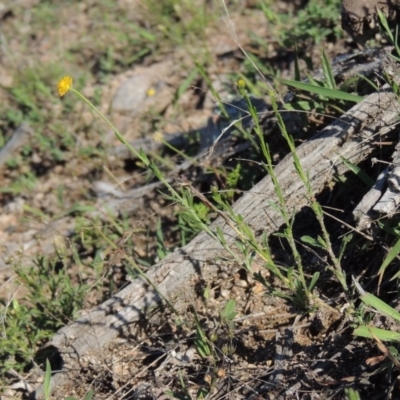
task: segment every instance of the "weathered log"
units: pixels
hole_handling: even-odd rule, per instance
[[[347,171],[347,167],[342,161],[341,156],[355,164],[367,159],[376,145],[373,141],[378,134],[387,137],[394,132],[400,109],[397,98],[386,84],[379,92],[370,95],[330,125],[297,148],[297,154],[304,170],[308,172],[314,194],[320,193],[335,174],[341,174]],[[64,327],[55,335],[50,344],[58,349],[66,370],[71,367],[76,368],[82,356],[101,352],[101,349],[117,337],[122,328],[141,318],[145,312],[160,303],[160,298],[144,279],[138,278],[117,294],[74,322]],[[216,275],[215,260],[225,255],[222,246],[205,233],[201,233],[186,246],[170,254],[148,271],[147,276],[158,288],[163,295],[170,300],[178,311],[186,304],[185,299],[195,297],[195,282],[202,276],[212,277]],[[278,202],[271,176],[267,176],[254,187],[240,198],[233,207],[235,213],[241,215],[243,219],[258,236],[263,233],[274,233],[284,222],[281,215],[270,203]],[[307,205],[305,189],[296,172],[291,154],[288,154],[277,166],[275,171],[283,193],[288,209],[298,211]],[[233,249],[236,234],[221,216],[210,226],[213,231],[218,227],[223,231],[227,242]],[[66,374],[57,374],[52,380],[53,389],[68,379]],[[36,391],[36,399],[42,396],[42,387]]]
[[[399,21],[400,0],[342,0],[342,10],[341,14],[342,18],[342,28],[348,32],[356,42],[363,45],[368,40],[374,37],[375,34],[379,32],[379,21],[378,10],[384,14],[390,26],[394,29]]]

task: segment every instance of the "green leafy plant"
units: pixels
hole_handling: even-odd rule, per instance
[[[400,333],[390,330],[367,325],[359,325],[353,332],[354,335],[372,339],[374,340],[378,348],[383,355],[380,359],[387,361],[387,367],[390,369],[395,368],[400,371],[400,355],[398,349],[400,341]],[[358,283],[356,283],[356,287],[361,294],[360,299],[367,308],[374,313],[385,316],[389,319],[394,320],[400,323],[400,313],[379,298],[371,294],[364,291]],[[386,345],[381,342],[391,342],[396,345]]]
[[[337,11],[340,6],[340,0],[331,0],[324,2],[324,7],[321,7],[321,2],[318,0],[311,0],[295,14],[291,13],[280,13],[274,12],[271,6],[272,0],[261,0],[259,5],[267,21],[278,27],[277,31],[282,47],[291,47],[295,43],[302,43],[303,45],[311,42],[311,44],[319,44],[328,36],[340,37],[343,33],[338,26],[338,15]]]
[[[349,388],[351,389],[345,389],[345,393],[347,397],[348,400],[361,400],[361,398],[359,394],[356,390]]]
[[[363,97],[341,90],[337,86],[335,81],[330,63],[324,51],[322,54],[322,66],[324,77],[324,81],[319,81],[308,76],[308,82],[300,81],[300,76],[295,80],[278,79],[281,83],[302,91],[305,92],[318,95],[318,101],[312,98],[306,100],[294,101],[294,105],[288,104],[285,109],[292,110],[298,109],[301,110],[310,110],[314,108],[323,112],[326,107],[334,107],[343,106],[343,102],[346,101],[358,103],[363,99]],[[332,99],[339,100],[338,105],[333,105],[331,101]],[[346,87],[348,86],[345,82],[342,86]],[[339,111],[343,111],[340,108]]]
[[[400,322],[400,314],[399,312],[377,297],[369,293],[363,292],[364,294],[360,295],[360,300],[367,306],[372,308],[376,313],[379,313]],[[383,341],[395,341],[400,342],[400,333],[374,327],[363,325],[355,329],[353,333],[354,335],[370,338],[377,338]]]
[[[179,243],[184,246],[196,233],[205,232],[223,247],[231,261],[252,275],[255,260],[265,267],[258,276],[268,294],[278,294],[305,311],[309,311],[321,283],[317,272],[310,273],[308,264],[303,259],[303,247],[295,233],[295,211],[287,207],[274,171],[277,159],[266,139],[254,99],[267,93],[273,100],[272,119],[278,120],[280,130],[297,170],[295,178],[301,180],[307,189],[305,196],[321,227],[315,237],[303,236],[302,241],[314,248],[316,253],[326,255],[327,265],[341,283],[346,279],[341,263],[350,235],[339,242],[324,229],[323,213],[309,186],[308,177],[299,162],[293,140],[279,116],[278,94],[271,90],[269,82],[260,80],[255,69],[277,82],[280,73],[271,61],[270,48],[281,42],[290,52],[303,37],[306,45],[319,43],[325,35],[338,35],[337,12],[338,0],[323,3],[313,0],[307,2],[305,10],[289,16],[272,10],[272,1],[263,0],[258,4],[267,19],[282,29],[275,44],[251,32],[250,52],[235,74],[244,106],[242,111],[256,129],[245,128],[241,121],[235,121],[229,132],[236,139],[249,141],[251,150],[244,156],[273,178],[277,195],[274,206],[284,217],[285,225],[277,235],[258,235],[231,206],[239,192],[249,188],[259,179],[245,163],[237,162],[204,169],[212,183],[199,187],[196,183],[172,184],[165,171],[175,167],[174,160],[159,154],[148,155],[134,147],[99,111],[104,104],[103,91],[107,94],[116,75],[124,72],[146,56],[146,66],[178,46],[186,60],[193,53],[198,67],[187,66],[186,71],[172,70],[181,83],[175,89],[174,103],[181,105],[191,85],[207,86],[228,121],[232,119],[217,87],[214,73],[210,74],[208,61],[218,66],[228,57],[209,58],[206,39],[215,36],[213,22],[219,15],[210,2],[199,7],[197,1],[147,1],[132,14],[120,12],[120,4],[101,0],[83,9],[89,21],[102,21],[91,26],[91,35],[85,33],[71,45],[63,41],[62,56],[64,68],[74,65],[76,93],[92,111],[106,121],[106,130],[93,121],[90,112],[71,96],[57,101],[48,94],[57,70],[50,71],[43,66],[18,69],[15,74],[15,86],[7,90],[13,105],[3,109],[2,127],[8,136],[8,129],[27,119],[35,125],[36,137],[9,164],[10,183],[0,189],[7,201],[17,194],[25,194],[42,183],[38,170],[47,177],[47,171],[65,174],[69,178],[55,189],[55,211],[27,202],[23,211],[46,223],[65,215],[74,220],[74,232],[70,239],[74,244],[68,251],[56,245],[57,258],[41,259],[40,264],[26,274],[19,272],[22,281],[29,294],[22,299],[16,297],[4,303],[2,310],[1,358],[7,359],[4,371],[11,368],[22,370],[32,362],[38,362],[36,350],[58,329],[73,319],[78,309],[83,307],[84,295],[90,288],[97,300],[114,292],[115,287],[97,289],[109,279],[107,269],[113,270],[113,258],[123,261],[115,267],[133,278],[141,277],[157,292],[157,286],[147,278],[146,271],[156,258],[162,259]],[[135,177],[142,175],[163,183],[164,199],[171,204],[171,227],[159,219],[143,242],[151,242],[151,256],[134,250],[142,244],[131,233],[143,229],[139,221],[105,212],[100,220],[92,216],[96,206],[87,204],[89,185],[106,171],[116,182],[133,165]],[[219,315],[213,315],[217,328],[208,329],[204,321],[208,316],[198,310],[190,327],[199,357],[195,360],[210,373],[211,379],[197,390],[197,399],[211,396],[219,365],[235,353],[238,333],[235,328],[235,319],[243,304],[232,299],[219,307]],[[360,98],[336,85],[327,57],[323,54],[324,81],[309,80],[309,86],[300,86],[299,70],[293,87],[303,95],[303,110],[341,109]],[[58,2],[45,2],[31,13],[36,30],[42,23],[47,36],[61,19],[70,17],[58,12]],[[118,140],[130,149],[134,162],[121,160],[105,151],[101,134],[112,128]],[[183,366],[178,374],[180,382],[168,394],[179,399],[188,399],[193,392]],[[236,236],[236,242],[230,243],[221,229],[210,225],[215,216],[222,218]],[[83,175],[89,176],[78,200],[69,196],[70,184]],[[276,261],[275,244],[278,240],[288,253],[289,265]],[[192,161],[186,150],[174,149],[165,139],[162,145],[181,158]],[[46,399],[50,397],[50,365],[47,360],[44,389]],[[61,83],[61,93],[72,91],[72,79]],[[238,5],[238,14],[250,12],[241,4],[233,2],[229,7]],[[367,321],[369,313],[360,311],[358,320]],[[171,312],[175,313],[174,304],[163,298]],[[83,399],[88,400],[95,396],[90,389]],[[160,121],[150,121],[153,128]],[[144,22],[139,13],[148,16]],[[343,292],[350,292],[342,283]],[[35,162],[30,164],[31,154]],[[109,136],[105,136],[109,147]],[[95,303],[91,296],[90,305]]]
[[[20,371],[33,362],[37,350],[44,341],[50,338],[57,329],[63,326],[75,317],[77,311],[81,309],[87,288],[84,284],[75,285],[65,268],[59,268],[58,261],[51,261],[43,257],[36,261],[36,265],[32,268],[28,269],[20,267],[16,269],[19,283],[28,291],[24,301],[20,301],[14,298],[8,303],[3,303],[1,309],[3,333],[0,339],[0,357],[6,361],[2,367],[2,373],[10,367]]]
[[[199,355],[203,358],[208,358],[212,353],[211,347],[205,333],[202,328],[200,323],[195,313],[196,336],[195,340],[194,341],[196,349]]]
[[[396,27],[396,31],[394,36],[393,33],[390,27],[386,17],[384,13],[378,8],[377,10],[377,14],[379,18],[380,23],[383,29],[383,31],[387,36],[392,45],[394,45],[397,54],[400,56],[400,48],[398,42],[398,26]]]
[[[48,359],[46,359],[45,378],[44,376],[43,387],[44,396],[45,400],[49,400],[50,399],[51,391],[51,367],[50,363]]]
[[[156,0],[148,0],[144,9],[145,13],[151,24],[158,27],[158,39],[170,42],[175,45],[186,46],[190,43],[192,44],[205,37],[205,30],[207,26],[213,18],[213,14],[210,7],[200,7],[196,2],[188,0],[181,1],[175,0],[170,0],[159,2]]]

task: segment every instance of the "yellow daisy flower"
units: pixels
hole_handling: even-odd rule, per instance
[[[64,76],[64,77],[60,79],[57,85],[57,87],[58,93],[60,97],[64,96],[72,87],[73,80],[71,76]]]

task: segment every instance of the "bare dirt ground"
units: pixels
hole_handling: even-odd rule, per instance
[[[43,380],[43,363],[46,357],[51,358],[53,372],[63,367],[62,362],[45,344],[53,332],[72,320],[65,310],[61,288],[51,291],[48,276],[67,276],[71,285],[62,289],[83,297],[81,310],[74,317],[102,302],[132,280],[132,271],[126,259],[131,256],[146,270],[166,253],[188,242],[195,234],[187,221],[180,220],[180,209],[161,194],[163,187],[140,190],[155,181],[87,106],[70,94],[61,100],[57,98],[56,82],[63,75],[73,75],[76,87],[96,104],[134,146],[157,158],[164,172],[175,182],[187,181],[206,194],[214,184],[222,190],[231,189],[227,177],[240,161],[243,175],[231,198],[232,203],[266,174],[258,163],[262,156],[251,147],[244,147],[242,152],[229,153],[230,146],[206,168],[196,162],[177,170],[185,158],[152,140],[159,133],[193,157],[210,145],[222,128],[212,87],[228,105],[237,97],[236,80],[242,74],[255,84],[256,97],[268,101],[265,91],[256,88],[257,75],[238,45],[262,61],[261,70],[274,76],[268,81],[284,95],[285,89],[274,77],[293,78],[295,71],[295,46],[279,33],[284,27],[271,16],[270,22],[256,1],[228,2],[235,33],[230,30],[219,2],[198,2],[208,16],[204,30],[193,27],[179,28],[191,15],[180,15],[174,26],[154,17],[157,2],[128,0],[113,1],[53,2],[22,0],[0,3],[1,32],[0,95],[0,131],[4,146],[23,121],[28,126],[11,157],[0,165],[0,295],[9,313],[18,313],[11,305],[13,298],[30,307],[36,302],[29,295],[35,277],[36,293],[43,292],[35,306],[55,319],[44,337],[28,343],[31,359],[12,357],[4,347],[1,356],[4,363],[2,385],[4,398],[28,398]],[[152,310],[142,322],[124,328],[116,339],[99,354],[88,355],[67,373],[69,383],[57,388],[51,399],[82,398],[92,389],[95,399],[163,399],[169,396],[180,399],[345,399],[345,388],[356,388],[363,399],[400,399],[398,372],[384,359],[374,341],[357,339],[351,334],[357,321],[349,320],[341,287],[324,268],[324,259],[305,248],[302,256],[310,274],[321,270],[315,312],[304,312],[290,302],[266,292],[265,286],[244,268],[229,260],[211,260],[218,272],[211,280],[206,275],[188,284],[198,286],[198,297],[188,300],[185,313],[176,316],[168,310]],[[340,29],[339,7],[332,26],[327,26],[325,35],[299,37],[297,42],[302,73],[318,69],[323,48],[329,60],[358,48]],[[380,242],[360,245],[357,241],[342,259],[346,272],[369,282],[371,292],[384,251]],[[351,211],[367,189],[347,177],[318,196],[322,203],[335,207],[342,220],[351,221]],[[331,121],[313,113],[296,133],[297,145]],[[318,231],[318,225],[306,210],[297,217],[294,228],[298,237]],[[308,1],[265,2],[272,12],[297,15]],[[280,237],[273,237],[270,244],[277,262],[286,267],[294,263]],[[196,318],[212,344],[212,353],[201,357],[196,346]],[[230,298],[236,301],[234,324],[221,318],[221,311]],[[269,140],[276,164],[283,157],[282,140],[276,137]],[[15,331],[32,333],[43,322],[41,317],[15,327]],[[284,290],[255,259],[252,268],[264,279]],[[338,238],[348,230],[339,222],[328,220],[331,235]],[[394,282],[384,287],[389,299],[396,299]],[[49,297],[60,300],[50,309],[43,299]],[[29,273],[23,278],[15,273],[15,265]],[[196,67],[195,61],[204,66],[205,79]],[[247,142],[241,137],[232,146]],[[16,334],[15,343],[24,340]],[[381,326],[389,323],[382,317]]]

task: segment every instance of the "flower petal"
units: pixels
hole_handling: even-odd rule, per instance
[[[64,76],[64,77],[60,79],[57,85],[57,87],[58,93],[60,97],[64,96],[72,87],[73,80],[71,76]]]

